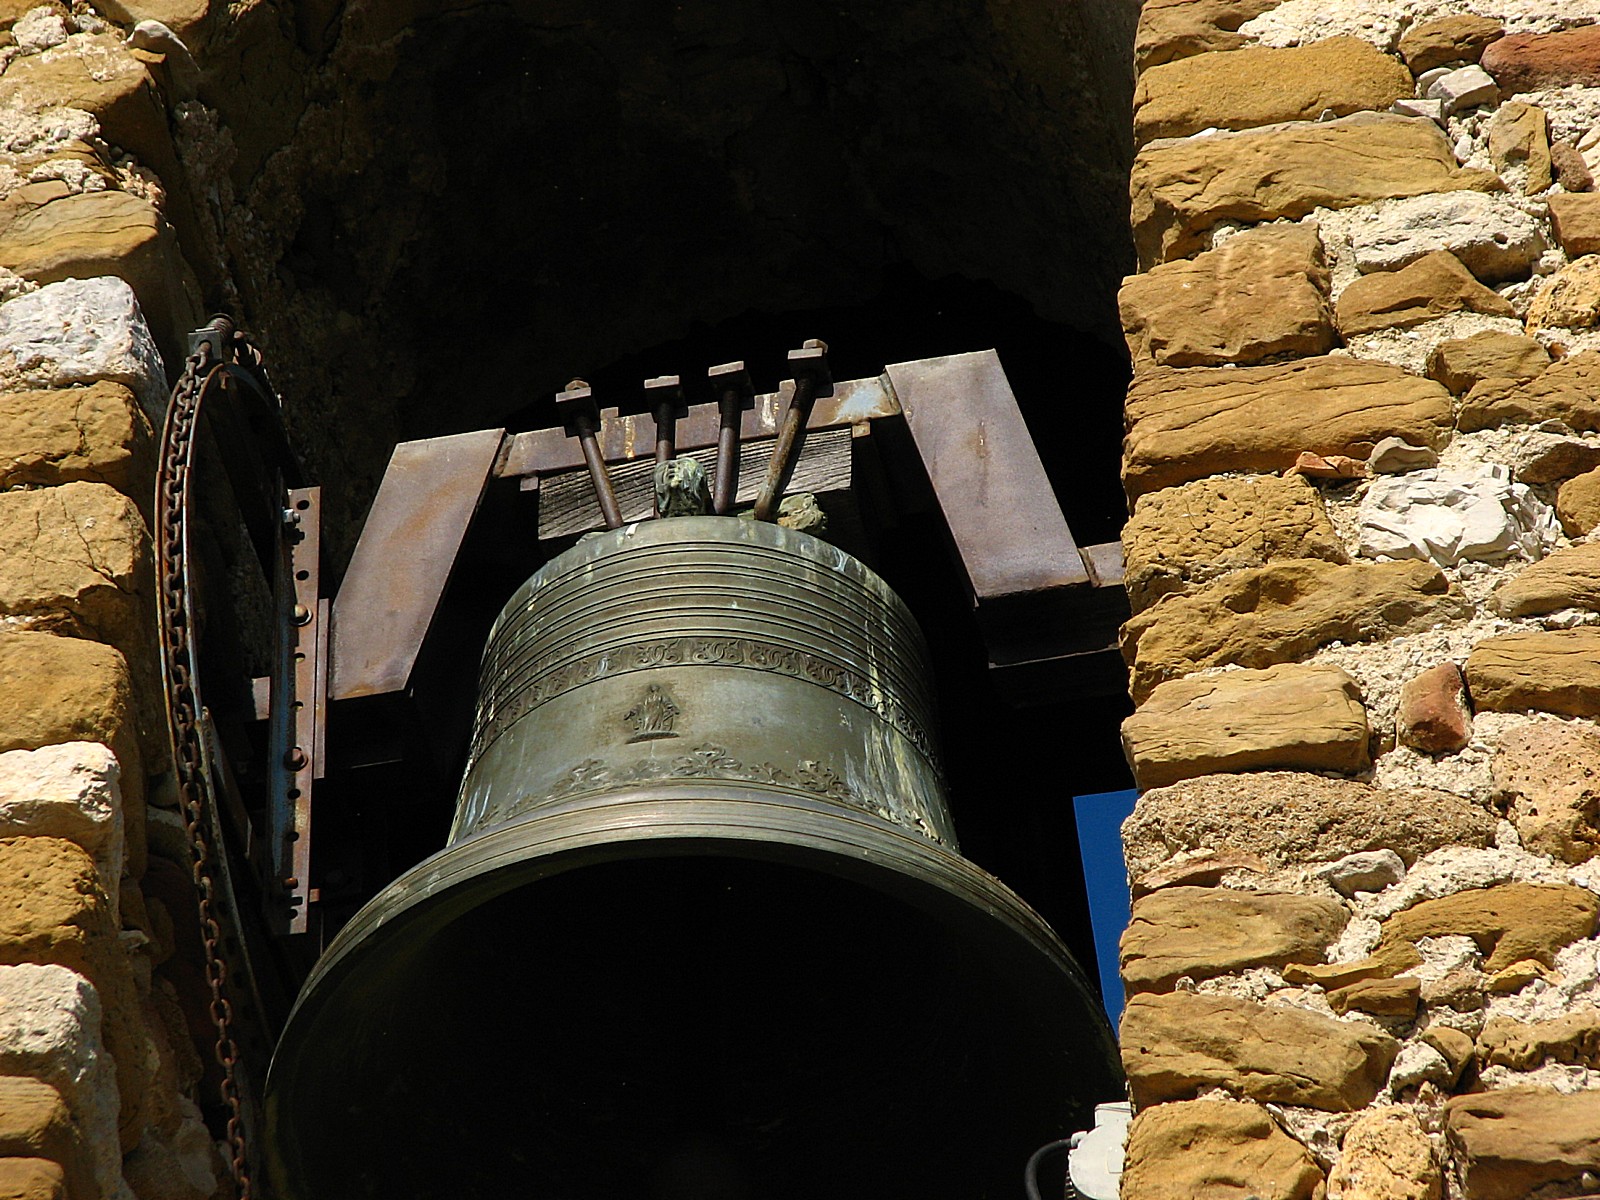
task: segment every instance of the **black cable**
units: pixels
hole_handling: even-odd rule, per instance
[[[1055,1141],[1043,1145],[1031,1155],[1025,1168],[1024,1179],[1027,1200],[1043,1200],[1038,1185],[1038,1170],[1044,1159],[1054,1153],[1071,1148],[1073,1139],[1068,1138]],[[1070,1200],[1078,1194],[1071,1184],[1069,1169],[1065,1174],[1066,1183],[1064,1195]]]

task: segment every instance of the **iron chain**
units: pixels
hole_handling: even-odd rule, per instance
[[[238,1200],[251,1200],[252,1191],[238,1070],[239,1051],[232,1030],[233,1011],[228,998],[228,969],[220,948],[222,936],[215,900],[213,855],[226,849],[209,845],[205,830],[212,803],[201,745],[199,688],[192,672],[193,655],[186,533],[188,487],[198,415],[204,396],[226,375],[226,365],[203,340],[190,355],[173,391],[163,425],[156,491],[157,569],[159,591],[159,627],[166,709],[175,771],[187,837],[205,956],[205,973],[210,993],[209,1014],[217,1034],[213,1054],[222,1071],[220,1094],[228,1114],[226,1134]],[[259,367],[259,354],[226,324],[222,331],[251,365]]]

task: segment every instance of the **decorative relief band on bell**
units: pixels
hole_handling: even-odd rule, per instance
[[[747,764],[735,759],[725,747],[707,742],[672,758],[645,757],[621,767],[590,758],[565,772],[549,788],[538,794],[526,794],[507,806],[495,800],[471,823],[474,831],[509,821],[554,802],[589,794],[629,788],[641,784],[686,780],[709,780],[751,783],[848,804],[862,811],[906,827],[938,843],[948,841],[922,813],[913,810],[899,811],[866,800],[833,770],[814,760],[800,760],[793,769],[785,770],[769,762]]]
[[[903,703],[862,674],[829,659],[795,649],[746,638],[681,636],[605,650],[569,661],[546,673],[536,674],[533,663],[503,680],[495,696],[485,698],[474,735],[469,762],[475,763],[496,740],[517,721],[544,704],[576,688],[601,679],[647,669],[682,665],[735,667],[770,672],[822,686],[870,710],[906,737],[937,770],[939,765],[935,744],[922,721]]]

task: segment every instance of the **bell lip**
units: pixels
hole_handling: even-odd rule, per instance
[[[693,786],[654,785],[580,798],[477,833],[431,856],[390,883],[347,923],[315,964],[286,1020],[265,1083],[269,1102],[293,1030],[329,1000],[321,984],[349,958],[377,951],[385,927],[396,926],[420,904],[429,903],[430,916],[449,912],[439,901],[459,885],[476,881],[475,902],[541,879],[600,862],[645,858],[721,855],[804,865],[850,878],[925,911],[964,907],[997,923],[1057,971],[1076,999],[1072,1019],[1090,1024],[1111,1073],[1121,1076],[1116,1037],[1082,968],[1045,920],[1002,882],[953,851],[869,813],[787,795],[777,798],[756,788],[695,782]],[[492,875],[498,885],[483,891],[483,881]],[[1089,1032],[1078,1025],[1080,1041]]]

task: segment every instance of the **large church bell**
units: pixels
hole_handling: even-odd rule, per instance
[[[1112,1037],[1080,970],[1041,917],[958,853],[942,788],[925,646],[905,605],[865,565],[815,537],[770,524],[709,515],[626,525],[583,542],[543,566],[504,607],[485,650],[472,746],[448,847],[395,881],[342,930],[303,989],[273,1063],[267,1098],[273,1177],[290,1200],[683,1197],[776,1200],[827,1195],[962,1200],[1017,1195],[1021,1165],[1039,1144],[1086,1124],[1093,1103],[1118,1094]]]

